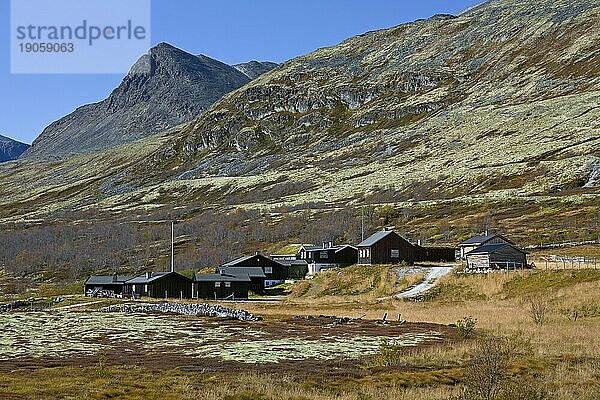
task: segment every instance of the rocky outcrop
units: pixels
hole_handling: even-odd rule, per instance
[[[271,62],[266,62],[250,61],[250,62],[233,65],[234,68],[241,72],[245,75],[252,80],[256,78],[265,73],[270,71],[278,66],[278,64]]]
[[[599,187],[600,187],[600,159],[597,159],[597,160],[591,163],[589,169],[588,181],[587,182],[584,187],[588,188]]]
[[[4,136],[0,135],[0,162],[3,162],[17,159],[19,156],[29,148],[29,145],[14,140]]]

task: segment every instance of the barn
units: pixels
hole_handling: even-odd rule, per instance
[[[415,246],[395,232],[390,230],[384,230],[374,234],[362,242],[358,246],[358,263],[362,265],[395,264],[405,262],[412,265],[418,258],[417,250]]]
[[[91,276],[85,281],[84,286],[86,296],[93,297],[97,296],[98,293],[103,292],[111,292],[117,295],[123,294],[124,290],[125,282],[133,278],[133,276],[125,275],[119,275],[115,273],[115,274],[107,276]]]
[[[167,298],[192,298],[192,280],[176,272],[148,272],[144,274],[129,280],[125,284],[125,290],[133,296],[138,297]]]
[[[246,273],[233,275],[227,274],[194,274],[193,280],[194,284],[194,297],[205,299],[247,299],[251,286],[251,279]]]
[[[507,243],[496,243],[485,245],[477,248],[466,254],[467,262],[467,269],[471,271],[506,270],[515,269],[521,269],[528,268],[527,259],[527,252],[514,245]]]

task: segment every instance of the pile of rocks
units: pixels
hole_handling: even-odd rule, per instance
[[[101,308],[99,312],[114,312],[137,313],[166,313],[188,315],[199,315],[220,318],[235,319],[243,321],[258,321],[262,319],[244,310],[239,310],[225,307],[218,305],[206,304],[202,303],[198,304],[159,303],[148,303],[146,304],[133,304],[115,305]]]

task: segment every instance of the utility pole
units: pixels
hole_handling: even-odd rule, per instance
[[[361,242],[365,240],[365,234],[364,217],[364,206],[362,206],[361,209]]]
[[[174,272],[174,223],[175,222],[171,221],[171,272]]]

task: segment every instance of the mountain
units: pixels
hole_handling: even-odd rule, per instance
[[[290,61],[223,98],[191,124],[153,160],[163,160],[177,179],[274,174],[286,174],[290,180],[312,184],[325,198],[341,200],[390,189],[401,199],[471,195],[516,189],[524,193],[544,193],[580,187],[590,179],[591,166],[598,161],[600,144],[598,125],[600,90],[599,1],[500,0],[487,2],[458,16],[441,15],[385,30],[368,33]]]
[[[190,122],[169,131],[114,148],[54,163],[0,167],[0,218],[39,221],[49,214],[100,209],[112,213],[143,213],[168,205],[186,208],[198,203],[218,210],[238,208],[282,213],[305,209],[315,213],[367,205],[389,204],[406,211],[406,223],[428,232],[436,230],[441,219],[460,230],[491,215],[527,238],[532,228],[538,236],[565,227],[575,232],[599,214],[600,188],[600,1],[494,0],[455,16],[443,15],[353,37],[337,45],[290,60],[224,96]]]
[[[24,143],[19,142],[4,136],[0,135],[0,162],[3,162],[17,159],[21,154],[27,150],[30,146]]]
[[[266,62],[250,61],[250,62],[239,64],[232,66],[251,79],[254,79],[265,73],[270,71],[278,66],[278,64],[271,62]]]
[[[202,55],[196,56],[162,42],[140,58],[133,66],[128,74],[108,98],[98,103],[83,106],[47,127],[33,143],[32,147],[24,154],[24,158],[57,158],[93,151],[136,140],[168,129],[194,118],[225,94],[242,86],[250,81],[248,77],[231,66]]]

